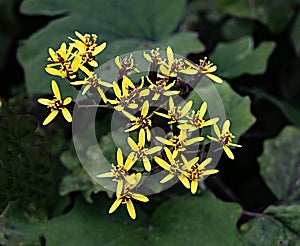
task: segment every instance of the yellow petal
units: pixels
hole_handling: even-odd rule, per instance
[[[118,149],[117,152],[117,160],[118,166],[123,166],[123,156],[122,151],[119,147]]]
[[[217,83],[221,83],[224,81],[222,79],[215,75],[211,74],[210,75],[209,73],[205,75],[210,78],[212,80]]]
[[[59,76],[63,78],[67,77],[64,75],[64,73],[57,69],[51,67],[47,67],[46,66],[45,71],[50,74],[55,76]]]
[[[170,67],[174,62],[174,56],[172,48],[169,46],[167,48],[167,56],[169,64]]]
[[[188,189],[190,189],[190,184],[188,179],[183,175],[179,175],[178,177],[182,184]]]
[[[128,171],[134,164],[137,160],[136,156],[135,158],[135,153],[133,152],[131,152],[128,156],[125,162],[124,168]]]
[[[115,94],[117,98],[121,98],[122,94],[121,96],[121,91],[119,87],[117,82],[115,80],[113,83],[113,89]]]
[[[132,121],[134,121],[136,118],[137,120],[137,118],[128,112],[124,110],[120,111],[128,118]]]
[[[127,210],[131,218],[134,219],[136,218],[136,214],[134,206],[131,200],[128,200],[126,203]]]
[[[87,81],[85,80],[79,80],[81,81],[70,82],[71,85],[82,85],[87,83]]]
[[[151,56],[148,54],[144,52],[144,54],[143,55],[146,60],[152,63],[153,62]]]
[[[212,125],[216,124],[219,120],[219,118],[213,118],[211,119],[210,119],[204,122],[202,126],[203,127]]]
[[[203,168],[204,170],[205,166],[209,164],[210,162],[211,164],[212,158],[208,158],[206,159],[202,162],[201,163],[198,168],[202,170]]]
[[[223,147],[223,148],[226,154],[229,158],[233,160],[234,158],[234,156],[232,152],[229,148],[230,147],[224,146]]]
[[[135,142],[131,137],[128,137],[127,141],[132,150],[136,152],[139,150],[138,146]]]
[[[116,200],[112,205],[109,210],[109,214],[113,213],[119,206],[121,204],[122,200],[122,199],[117,198]]]
[[[106,173],[100,174],[95,177],[102,178],[109,178],[114,177],[113,173],[112,172],[108,172]]]
[[[207,134],[207,138],[208,138],[213,141],[219,142],[219,139],[212,137],[208,135]]]
[[[174,107],[175,108],[174,102],[171,96],[169,99],[169,108],[171,111]]]
[[[172,153],[169,148],[165,147],[164,146],[164,150],[167,156],[167,157],[171,164],[174,164],[175,162],[174,158],[172,154]]]
[[[143,90],[139,93],[139,97],[144,97],[149,95],[150,94],[150,90],[149,89],[145,89]]]
[[[118,180],[117,185],[116,191],[117,197],[122,193],[123,187],[123,180]]]
[[[133,125],[128,129],[125,130],[125,132],[128,132],[133,131],[139,128],[141,126],[139,125],[133,124],[135,125]]]
[[[72,122],[72,117],[70,113],[67,108],[62,108],[62,113],[64,117],[68,122]]]
[[[98,67],[98,62],[96,60],[92,60],[88,62],[89,65],[95,68]]]
[[[206,176],[220,172],[218,171],[220,170],[212,169],[210,170],[206,170],[200,175],[205,176]]]
[[[51,112],[44,121],[43,124],[44,125],[46,125],[50,123],[57,115],[59,111],[58,110],[55,110],[51,111]]]
[[[162,167],[162,168],[166,170],[170,170],[170,165],[165,161],[159,157],[155,156],[154,159],[157,163],[158,165]]]
[[[191,108],[193,103],[193,102],[191,99],[190,101],[186,103],[186,105],[182,108],[181,113],[181,115],[182,117],[186,115]]]
[[[203,141],[204,139],[204,137],[197,137],[195,138],[194,138],[187,140],[184,142],[186,146],[192,145],[193,144],[197,142]]]
[[[171,117],[171,116],[163,113],[157,112],[154,111],[155,114],[160,116],[166,118],[170,119]]]
[[[171,145],[172,147],[173,143],[171,141],[158,136],[156,136],[155,139],[162,143],[167,145]]]
[[[63,104],[63,105],[67,105],[72,102],[72,98],[70,97],[68,97],[64,99]]]
[[[145,131],[142,127],[139,132],[139,141],[138,145],[144,147],[145,145],[145,140],[146,142],[145,135]]]
[[[226,120],[223,125],[222,131],[222,135],[227,133],[225,132],[228,132],[230,127],[230,121],[228,120]]]
[[[106,42],[103,43],[95,48],[93,51],[92,55],[95,56],[101,52],[106,48]]]
[[[149,102],[147,99],[143,104],[142,106],[141,113],[142,116],[146,117],[147,113],[148,115],[149,106]]]
[[[203,119],[204,116],[206,112],[207,108],[207,103],[205,102],[203,102],[199,110],[199,118],[202,119]]]
[[[163,148],[160,146],[154,146],[156,147],[149,148],[146,152],[147,155],[150,155],[157,152],[161,150]]]
[[[121,65],[119,56],[118,55],[115,59],[115,63],[120,70],[122,67]]]
[[[198,186],[198,180],[192,180],[191,183],[191,193],[194,194],[196,193]]]
[[[160,183],[165,183],[169,181],[174,178],[175,175],[173,174],[169,174],[166,176],[161,180],[160,179]]]
[[[142,202],[148,202],[149,200],[147,197],[141,194],[134,193],[130,196],[132,196],[132,198]]]
[[[144,166],[146,171],[149,172],[151,171],[151,164],[149,160],[146,156],[143,156],[142,158]]]
[[[238,144],[231,143],[228,145],[235,147],[242,147],[242,146]]]
[[[222,135],[221,134],[218,126],[216,125],[218,124],[214,124],[213,127],[216,134],[218,138]]]
[[[47,99],[43,98],[41,98],[37,100],[40,104],[48,106],[49,105],[51,105],[52,101],[52,100]]]
[[[55,80],[52,80],[51,82],[52,90],[56,99],[61,100],[61,96],[60,93],[59,88]]]

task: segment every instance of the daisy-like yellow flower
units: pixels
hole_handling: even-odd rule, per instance
[[[222,79],[217,76],[212,74],[214,72],[217,70],[217,66],[207,60],[207,57],[204,58],[199,60],[199,65],[197,66],[187,60],[185,60],[185,62],[190,68],[190,69],[195,71],[195,75],[196,74],[199,76],[205,75],[215,82],[218,83],[222,83],[223,81]]]
[[[223,125],[222,130],[222,132],[220,132],[220,130],[217,125],[218,124],[214,124],[214,130],[217,136],[217,138],[211,137],[212,136],[207,136],[210,140],[215,141],[221,144],[226,154],[230,159],[234,159],[234,156],[232,152],[229,147],[231,146],[236,147],[243,147],[240,145],[232,143],[232,139],[236,137],[229,131],[230,125],[230,121],[228,120],[226,120]]]
[[[61,111],[64,117],[68,122],[72,122],[72,117],[69,111],[66,107],[66,105],[70,104],[72,102],[72,98],[68,97],[63,100],[62,101],[61,96],[58,85],[57,85],[56,81],[52,80],[51,85],[54,96],[52,100],[43,98],[41,98],[37,100],[40,104],[45,105],[49,108],[50,108],[51,112],[50,113],[44,121],[42,125],[46,125],[50,123],[57,115],[60,111]]]
[[[165,61],[165,59],[161,57],[159,50],[159,47],[155,48],[157,49],[152,49],[149,54],[145,52],[144,53],[143,55],[145,59],[155,66],[160,65]]]
[[[134,153],[129,154],[124,165],[122,149],[118,148],[117,153],[117,165],[113,164],[111,165],[112,167],[111,171],[97,175],[98,178],[113,178],[113,181],[117,182],[117,193],[121,193],[121,191],[123,187],[123,181],[125,180],[130,183],[133,184],[135,182],[129,174],[128,172],[137,160],[137,159],[134,155]]]
[[[147,80],[150,84],[149,88],[154,94],[154,96],[152,98],[153,101],[155,101],[159,99],[161,95],[166,96],[170,96],[177,95],[181,92],[180,91],[170,90],[175,84],[176,82],[175,80],[172,82],[168,84],[167,85],[167,80],[163,79],[158,81],[154,84],[149,78],[150,77],[146,77]]]
[[[187,121],[182,119],[184,117],[185,117],[191,108],[193,103],[192,100],[188,101],[181,109],[181,106],[177,106],[177,108],[174,104],[174,102],[172,97],[170,97],[169,100],[169,107],[168,114],[166,114],[158,112],[153,112],[156,114],[162,117],[166,118],[170,120],[168,123],[168,124],[172,124],[176,122],[179,123],[184,123]]]
[[[179,151],[185,151],[187,146],[189,146],[193,144],[204,140],[204,137],[197,137],[189,139],[188,138],[187,134],[187,130],[180,130],[180,134],[177,136],[178,135],[173,136],[173,138],[169,140],[158,136],[155,137],[158,141],[169,146],[175,147],[174,148],[174,153],[176,153]]]
[[[134,188],[137,186],[140,181],[141,177],[141,173],[136,173],[138,174],[133,174],[130,176],[134,179],[134,183],[125,182],[124,187],[120,193],[116,193],[117,198],[115,202],[114,202],[109,210],[109,214],[113,213],[118,207],[122,204],[126,205],[129,216],[133,219],[137,218],[136,217],[136,214],[134,206],[132,202],[132,198],[133,199],[143,202],[148,202],[149,200],[146,196],[134,192]]]
[[[129,118],[132,123],[129,129],[125,130],[125,132],[133,131],[139,128],[145,129],[147,137],[147,141],[150,141],[151,137],[151,133],[150,128],[152,126],[152,122],[149,116],[147,116],[147,115],[149,111],[149,102],[147,99],[143,104],[141,109],[141,113],[140,116],[136,117],[129,113],[124,110],[122,110],[122,112],[125,116]]]
[[[118,79],[122,78],[123,75],[126,75],[130,72],[134,70],[135,72],[139,73],[139,69],[138,71],[137,66],[134,62],[133,55],[131,54],[128,56],[127,56],[120,58],[118,55],[115,59],[115,63],[117,66],[119,70],[118,75]]]
[[[71,82],[69,83],[72,85],[85,85],[85,86],[82,92],[82,95],[85,95],[88,90],[92,88],[96,89],[103,100],[105,104],[107,101],[107,99],[104,92],[102,88],[102,86],[110,88],[114,86],[111,83],[103,81],[102,81],[100,77],[99,79],[96,73],[92,72],[85,67],[83,66],[82,65],[80,69],[88,76],[83,80]]]
[[[219,118],[213,118],[208,120],[204,120],[203,118],[206,112],[207,108],[207,103],[205,102],[203,102],[199,110],[195,113],[194,109],[191,114],[192,115],[186,115],[186,116],[188,119],[188,123],[183,124],[178,126],[179,129],[184,129],[190,131],[194,131],[198,129],[200,129],[207,126],[213,125],[218,122]]]
[[[169,45],[167,48],[167,58],[168,62],[164,62],[160,67],[161,74],[172,77],[177,77],[178,73],[188,74],[189,75],[193,75],[197,73],[198,72],[193,69],[188,68],[181,58],[180,59],[174,58],[174,54],[172,49]]]
[[[131,148],[134,151],[131,153],[134,153],[134,158],[141,159],[143,162],[145,170],[149,172],[151,171],[151,164],[149,159],[148,156],[153,154],[161,150],[162,148],[161,146],[157,146],[150,148],[146,148],[145,145],[145,133],[144,129],[141,129],[139,133],[139,139],[138,144],[130,137],[128,137],[128,143]]]
[[[199,180],[206,176],[217,173],[219,171],[215,169],[205,170],[205,168],[212,160],[212,158],[208,158],[199,164],[198,161],[198,160],[195,162],[188,162],[184,156],[182,156],[182,158],[186,168],[187,168],[187,172],[186,176],[189,180],[191,182],[190,185],[191,193],[194,194],[196,193],[198,186]]]
[[[63,78],[75,79],[76,75],[77,70],[78,71],[80,64],[81,59],[77,57],[77,52],[73,52],[74,46],[73,44],[69,45],[68,50],[66,44],[66,43],[63,42],[60,47],[56,52],[51,48],[50,47],[48,51],[50,56],[47,60],[53,64],[48,64],[45,69],[46,72],[52,75],[59,76]]]
[[[169,172],[169,174],[163,178],[160,182],[161,183],[165,183],[176,177],[180,180],[183,185],[188,189],[190,188],[190,183],[187,177],[186,176],[187,174],[185,170],[186,168],[183,163],[176,159],[177,155],[178,152],[173,152],[173,153],[166,147],[164,147],[164,150],[168,159],[169,163],[162,159],[162,158],[155,156],[154,159],[157,163],[161,167]]]
[[[78,40],[70,37],[68,38],[74,42],[75,49],[76,48],[77,48],[79,52],[78,56],[81,57],[81,64],[85,64],[86,63],[93,67],[98,67],[98,64],[96,60],[94,60],[94,57],[104,50],[106,46],[106,42],[101,43],[103,44],[97,45],[97,35],[95,34],[89,35],[91,34],[85,34],[83,35],[77,31],[75,31],[75,35],[80,39]]]

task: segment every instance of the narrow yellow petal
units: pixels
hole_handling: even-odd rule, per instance
[[[52,101],[52,100],[47,99],[43,98],[41,98],[37,100],[40,104],[48,106],[49,105],[51,105]]]
[[[109,214],[113,213],[119,206],[121,204],[122,200],[122,199],[117,198],[116,200],[112,205],[109,210]]]
[[[184,141],[184,144],[187,146],[191,145],[197,142],[203,141],[205,138],[203,137],[198,137],[194,138]]]
[[[130,128],[125,130],[125,132],[128,132],[133,131],[139,128],[141,126],[139,125],[134,124],[134,125],[130,127]]]
[[[141,194],[134,193],[130,196],[132,196],[132,198],[142,202],[148,202],[149,200],[147,197]]]
[[[169,100],[169,108],[171,111],[174,107],[175,108],[174,102],[172,97],[170,97]]]
[[[136,218],[136,214],[134,206],[131,200],[128,200],[126,203],[127,210],[131,218],[134,219]]]
[[[224,81],[222,79],[215,75],[207,73],[206,76],[210,78],[212,80],[217,83],[221,83]]]
[[[128,118],[132,121],[135,121],[137,118],[128,112],[124,110],[120,111]]]
[[[171,145],[172,147],[173,143],[171,141],[158,136],[156,136],[155,139],[162,143],[167,145]]]
[[[120,70],[122,67],[120,62],[120,58],[118,55],[115,59],[115,63]]]
[[[68,97],[64,99],[63,104],[63,105],[67,105],[72,102],[72,98],[70,97]]]
[[[190,184],[188,179],[183,175],[179,175],[178,177],[182,184],[188,189],[190,189]]]
[[[144,89],[139,93],[139,97],[144,97],[149,95],[150,94],[150,90],[148,89]]]
[[[162,168],[166,170],[170,170],[170,165],[165,161],[159,157],[155,156],[154,159],[157,163],[158,165],[162,167]]]
[[[221,134],[219,128],[217,124],[214,124],[213,127],[216,134],[218,138],[222,135]]]
[[[210,164],[212,160],[212,158],[208,158],[206,159],[202,162],[201,163],[198,168],[200,169],[204,169],[206,165]]]
[[[169,148],[165,147],[164,146],[164,150],[167,156],[167,157],[171,164],[174,164],[175,162],[173,155]]]
[[[160,146],[154,146],[156,147],[149,148],[146,152],[147,155],[150,155],[155,153],[161,150],[163,148]]]
[[[117,162],[118,166],[123,166],[123,157],[122,150],[119,148],[118,147],[117,154]]]
[[[202,126],[203,126],[203,127],[212,125],[216,124],[219,120],[219,118],[214,118],[210,119],[204,122]]]
[[[144,52],[144,54],[143,55],[146,60],[152,63],[153,62],[151,56],[148,54]]]
[[[146,140],[145,137],[145,131],[142,127],[139,132],[139,140],[138,144],[139,146],[143,146],[144,148]]]
[[[208,138],[213,141],[219,142],[219,139],[212,137],[208,135],[207,134],[207,138]]]
[[[170,119],[172,117],[167,114],[162,113],[158,112],[156,112],[154,111],[155,114],[160,116],[166,118]]]
[[[143,156],[142,158],[144,166],[146,171],[149,172],[151,171],[151,164],[149,160],[146,156]]]
[[[230,121],[228,120],[226,120],[223,125],[222,131],[222,135],[227,133],[225,132],[228,132],[230,127]]]
[[[191,193],[194,194],[196,193],[198,186],[198,180],[192,180],[191,183]]]
[[[167,48],[167,56],[169,64],[170,67],[174,62],[174,56],[172,48],[169,46]]]
[[[207,103],[205,102],[203,102],[199,110],[199,118],[202,119],[203,119],[204,116],[206,112],[207,108]]]
[[[82,95],[85,95],[87,91],[91,88],[91,85],[90,84],[86,84],[86,85],[82,91]]]
[[[128,137],[127,141],[131,149],[136,152],[139,150],[138,146],[135,142],[131,137]]]
[[[63,78],[67,77],[65,76],[64,75],[60,70],[50,67],[47,67],[46,66],[45,71],[50,74],[55,76],[59,76]]]
[[[81,81],[70,82],[71,85],[82,85],[87,83],[87,81],[85,80],[79,80]]]
[[[72,122],[72,117],[68,109],[66,108],[62,108],[62,113],[64,117],[68,122]]]
[[[112,172],[108,172],[106,173],[100,174],[95,177],[102,178],[109,178],[114,177],[113,173]]]
[[[55,80],[52,80],[51,82],[52,90],[56,99],[61,100],[61,96],[58,85],[57,84]]]
[[[205,176],[206,176],[220,172],[218,171],[220,170],[212,169],[210,170],[206,170],[200,175]]]
[[[147,113],[148,115],[149,106],[149,102],[147,99],[143,104],[142,106],[141,113],[142,116],[146,117]]]
[[[242,147],[242,146],[238,144],[231,143],[228,145],[235,147]]]
[[[121,91],[119,87],[117,82],[115,80],[113,83],[113,89],[115,94],[117,98],[121,98],[122,94],[121,96]]]
[[[124,166],[125,170],[126,170],[128,171],[134,164],[137,160],[136,156],[135,158],[135,153],[133,152],[131,152],[128,156],[125,162]]]
[[[95,48],[92,53],[93,56],[95,56],[101,52],[106,48],[106,42],[103,43]]]
[[[224,146],[223,147],[223,148],[226,154],[230,159],[234,160],[234,156],[232,152],[229,148],[230,147]]]
[[[166,176],[161,180],[160,179],[160,183],[165,183],[169,181],[174,178],[175,175],[173,174],[169,174]]]
[[[44,121],[43,124],[44,125],[46,125],[50,123],[57,115],[59,111],[58,110],[55,110],[51,111],[51,112]]]
[[[191,100],[187,102],[186,105],[182,108],[181,113],[182,117],[186,115],[191,108],[193,103],[193,101]]]

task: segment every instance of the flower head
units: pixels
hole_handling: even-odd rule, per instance
[[[132,54],[129,56],[127,56],[120,58],[118,55],[115,59],[115,63],[117,66],[119,70],[118,75],[118,79],[122,78],[122,76],[126,75],[130,72],[134,70],[135,72],[139,73],[139,69],[138,71],[137,66],[134,62],[133,56]]]
[[[199,76],[205,75],[215,82],[218,83],[222,83],[223,81],[222,79],[217,76],[212,74],[214,72],[217,70],[217,66],[207,60],[207,57],[204,58],[199,60],[199,65],[197,66],[187,60],[185,60],[185,62],[190,68],[191,69],[195,71],[195,75],[196,74]]]
[[[116,193],[117,198],[115,202],[114,202],[109,210],[110,215],[112,213],[122,204],[126,205],[127,210],[131,218],[134,219],[136,218],[136,214],[134,206],[132,202],[133,199],[143,202],[148,202],[149,200],[147,197],[141,194],[137,193],[134,192],[134,188],[137,186],[140,181],[141,177],[141,173],[136,173],[138,174],[132,174],[131,177],[134,182],[132,183],[126,182],[123,187],[121,191]]]
[[[166,60],[162,57],[161,57],[158,46],[156,49],[152,49],[149,54],[145,52],[144,51],[144,55],[143,53],[145,59],[150,62],[153,67],[157,67],[155,66],[160,65]]]
[[[72,102],[72,98],[68,97],[63,100],[62,101],[61,96],[58,85],[57,85],[56,81],[52,80],[51,85],[54,96],[52,100],[44,98],[41,98],[37,100],[40,104],[46,105],[51,111],[47,118],[44,120],[43,125],[46,125],[50,123],[57,115],[60,111],[61,111],[64,117],[68,122],[72,122],[72,117],[69,111],[66,107],[66,105],[70,104]]]
[[[240,145],[232,143],[232,139],[236,137],[229,131],[230,125],[230,121],[228,120],[226,120],[223,125],[222,132],[220,132],[220,130],[216,124],[214,124],[214,130],[217,136],[217,138],[212,137],[210,136],[206,136],[213,141],[220,143],[228,157],[231,159],[234,159],[234,156],[232,152],[229,147],[231,146],[236,147],[243,147]]]
[[[134,158],[137,158],[142,160],[146,171],[150,172],[151,170],[151,164],[149,160],[148,156],[153,154],[161,150],[162,147],[161,146],[157,146],[150,148],[145,147],[145,133],[144,129],[141,129],[139,133],[139,140],[137,144],[131,137],[128,137],[128,143],[132,150],[134,154]]]

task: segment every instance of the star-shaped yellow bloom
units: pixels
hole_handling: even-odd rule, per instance
[[[54,96],[52,100],[43,98],[38,99],[37,101],[41,104],[46,105],[51,111],[50,113],[44,121],[42,125],[46,125],[50,123],[57,115],[60,111],[61,111],[64,117],[68,122],[72,122],[72,117],[69,111],[66,107],[66,105],[70,104],[72,102],[72,98],[68,97],[63,100],[62,101],[61,96],[58,85],[57,85],[56,81],[52,80],[51,85]]]
[[[193,102],[192,100],[188,101],[181,109],[181,106],[175,106],[172,97],[170,97],[169,100],[169,107],[168,114],[166,114],[158,112],[153,112],[156,114],[160,116],[171,120],[167,123],[170,124],[172,124],[176,122],[179,123],[184,123],[187,121],[182,119],[182,118],[186,116],[190,109],[191,109]]]
[[[232,152],[229,147],[231,146],[236,147],[243,147],[240,145],[232,143],[232,139],[236,137],[229,131],[230,125],[230,121],[228,120],[226,120],[223,125],[222,132],[220,132],[220,130],[216,124],[214,124],[214,130],[217,136],[217,138],[211,137],[212,136],[207,136],[208,138],[221,144],[226,154],[230,159],[234,159],[234,156]]]
[[[110,172],[104,173],[97,175],[98,178],[113,178],[113,181],[117,182],[117,193],[120,193],[122,189],[123,181],[125,180],[133,185],[134,181],[131,177],[128,172],[137,160],[137,159],[134,155],[134,153],[129,154],[124,165],[122,149],[118,148],[117,153],[117,165],[113,164],[112,163],[112,168]]]
[[[118,55],[115,59],[115,63],[117,66],[119,70],[118,75],[118,79],[122,78],[122,76],[127,75],[128,75],[128,73],[134,70],[135,72],[139,73],[139,69],[138,71],[137,66],[134,62],[133,56],[131,53],[131,55],[120,58]]]
[[[72,85],[85,85],[84,89],[82,91],[82,95],[85,95],[88,90],[92,88],[97,90],[101,98],[102,98],[105,104],[107,101],[107,99],[103,90],[102,87],[105,87],[110,88],[114,86],[111,83],[103,81],[102,81],[100,77],[99,79],[96,73],[89,70],[85,67],[83,66],[82,65],[80,69],[88,76],[83,80],[71,82],[69,83]]]
[[[161,146],[157,146],[150,148],[146,148],[145,145],[145,133],[144,129],[141,129],[139,133],[139,139],[138,144],[130,137],[128,137],[128,143],[132,150],[134,154],[134,158],[141,159],[143,162],[145,170],[149,172],[151,171],[151,164],[149,159],[148,156],[153,154],[161,150],[162,148]]]
[[[195,75],[196,74],[199,76],[205,75],[212,80],[217,83],[222,83],[223,81],[222,79],[217,76],[212,74],[214,72],[217,70],[217,66],[207,60],[207,57],[204,58],[199,60],[199,65],[197,66],[187,60],[185,60],[185,62],[190,68],[190,69],[195,71]]]
[[[160,65],[166,60],[160,55],[160,54],[158,46],[156,49],[152,49],[149,54],[145,52],[144,53],[143,55],[145,59],[155,66]]]
[[[207,108],[207,103],[205,102],[203,102],[199,110],[195,113],[194,109],[191,114],[186,116],[188,119],[188,123],[183,124],[178,126],[179,129],[184,129],[190,131],[194,131],[201,128],[212,125],[218,122],[219,118],[213,118],[208,120],[204,120],[203,118],[206,112]]]
[[[122,204],[126,205],[129,216],[133,219],[137,218],[136,217],[136,214],[134,206],[132,200],[134,199],[143,202],[148,202],[149,200],[147,197],[141,194],[134,192],[134,188],[137,186],[140,181],[141,177],[141,173],[136,173],[138,174],[132,174],[131,177],[134,181],[133,183],[126,182],[123,187],[122,191],[120,193],[116,193],[117,198],[115,202],[114,202],[109,210],[109,214],[113,213],[118,207]]]

